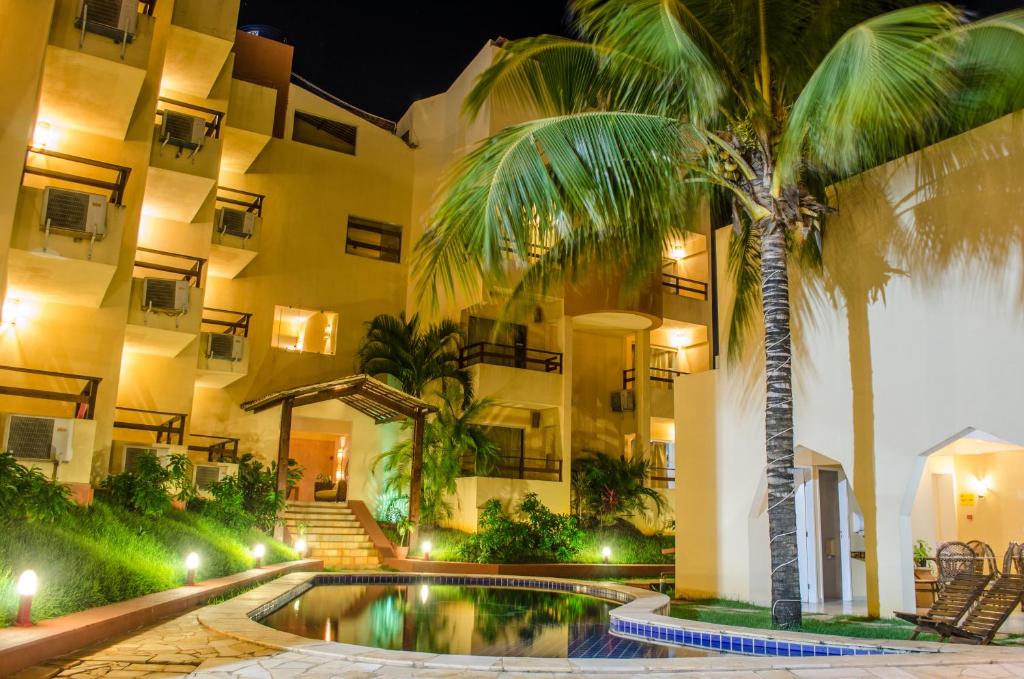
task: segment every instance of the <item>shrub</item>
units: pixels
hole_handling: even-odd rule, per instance
[[[18,463],[13,454],[9,452],[0,452],[0,520],[28,520],[50,522],[67,514],[74,506],[67,488],[46,478],[40,470],[26,467]]]
[[[109,476],[103,480],[100,489],[109,502],[146,516],[153,516],[167,512],[172,507],[172,499],[186,501],[195,495],[195,489],[191,479],[191,463],[185,455],[177,454],[171,456],[165,467],[154,453],[146,453],[139,457],[136,469],[130,472]]]
[[[645,483],[649,477],[650,465],[645,459],[626,459],[623,455],[617,458],[599,453],[593,456],[574,461],[571,477],[571,488],[573,499],[573,513],[587,523],[611,525],[620,517],[630,517],[646,513],[649,508],[658,516],[665,509],[665,502],[658,490],[650,488]]]
[[[479,531],[461,545],[458,552],[460,558],[481,563],[563,562],[572,560],[581,551],[582,535],[575,517],[553,513],[541,502],[535,493],[528,493],[516,508],[521,519],[514,518],[503,510],[499,501],[495,499],[488,500],[483,507],[479,522]]]
[[[237,476],[227,476],[209,487],[212,500],[192,502],[193,507],[235,529],[242,530],[254,527],[270,532],[278,521],[278,515],[285,505],[287,493],[280,493],[277,489],[277,463],[265,466],[248,453],[240,456]],[[303,470],[294,460],[289,459],[287,489],[291,489],[301,481]]]

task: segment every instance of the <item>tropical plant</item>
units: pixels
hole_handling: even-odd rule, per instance
[[[0,452],[0,520],[52,522],[64,516],[74,505],[70,498],[70,493],[66,486],[50,480],[38,469],[21,465],[11,452]]]
[[[665,510],[665,501],[661,493],[647,485],[650,474],[650,462],[640,459],[628,459],[623,456],[614,457],[601,453],[597,453],[592,456],[574,460],[571,481],[572,502],[575,515],[592,524],[612,525],[621,517],[631,517],[645,514],[650,511],[657,516]]]
[[[929,558],[932,556],[931,548],[928,542],[922,539],[917,539],[913,545],[913,558],[916,567],[927,567]]]
[[[278,515],[285,505],[288,492],[302,480],[303,468],[293,459],[289,459],[286,490],[280,493],[277,488],[277,461],[265,466],[250,453],[245,453],[239,458],[237,474],[226,477],[212,484],[208,490],[213,499],[198,504],[203,512],[215,518],[225,525],[238,530],[254,527],[265,532],[271,531],[279,520]]]
[[[462,402],[465,407],[472,401],[472,382],[468,371],[460,367],[460,350],[464,338],[457,323],[450,320],[442,320],[423,329],[417,313],[407,320],[403,312],[397,316],[382,314],[368,322],[366,334],[358,349],[358,368],[361,373],[377,376],[388,376],[397,381],[401,389],[412,396],[421,397],[436,383],[440,383],[440,390],[445,392],[453,383],[462,388]]]
[[[425,424],[423,442],[422,488],[420,508],[420,523],[424,526],[434,526],[452,516],[452,505],[447,499],[456,492],[456,479],[461,475],[464,463],[468,458],[478,471],[492,469],[500,454],[498,447],[488,439],[483,428],[474,423],[491,404],[489,400],[476,400],[463,407],[457,389],[449,388],[443,393],[439,411]],[[383,469],[382,494],[404,498],[407,506],[411,474],[412,440],[403,440],[374,460],[374,471],[379,466]]]
[[[536,493],[527,493],[516,508],[517,518],[505,512],[499,500],[491,499],[485,502],[480,513],[478,531],[467,539],[459,546],[458,555],[461,559],[481,563],[515,563],[568,562],[578,555],[582,546],[582,535],[576,518],[572,516],[555,514],[541,502]]]
[[[195,497],[195,488],[192,482],[191,463],[187,456],[180,454],[171,455],[165,466],[154,453],[145,453],[138,458],[136,466],[133,470],[106,477],[99,488],[107,497],[110,502],[136,513],[151,516],[161,514],[171,509],[173,500],[186,502]]]
[[[534,108],[538,118],[503,129],[479,145],[454,167],[431,225],[416,249],[421,298],[436,300],[440,291],[494,289],[506,281],[509,248],[526,270],[513,292],[513,300],[594,267],[626,271],[625,281],[635,288],[659,267],[664,245],[678,241],[701,203],[724,203],[734,225],[729,264],[738,290],[731,319],[733,341],[752,335],[763,320],[766,385],[766,440],[773,618],[780,627],[800,625],[800,599],[792,473],[793,431],[788,254],[817,258],[826,217],[833,209],[826,190],[833,182],[1024,105],[1020,64],[1024,62],[1024,11],[1016,10],[969,23],[963,11],[942,3],[903,7],[885,0],[782,1],[630,0],[573,0],[570,4],[580,40],[546,36],[508,42],[466,98],[465,110],[474,117],[490,101]],[[539,255],[529,247],[538,237],[554,244]]]

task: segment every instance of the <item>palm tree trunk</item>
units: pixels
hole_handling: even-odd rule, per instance
[[[791,371],[792,349],[790,331],[790,310],[785,235],[785,225],[767,219],[761,222],[761,248],[762,298],[765,332],[766,386],[766,439],[769,529],[771,561],[772,611],[773,625],[784,628],[798,627],[801,622],[801,600],[799,578],[793,470],[793,419]]]

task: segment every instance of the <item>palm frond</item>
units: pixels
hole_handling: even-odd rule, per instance
[[[734,228],[729,242],[728,259],[728,266],[734,290],[734,296],[729,323],[728,353],[731,358],[738,358],[744,346],[744,340],[751,336],[758,324],[761,304],[760,232],[742,213],[734,209],[733,214]]]
[[[805,160],[832,174],[846,176],[907,153],[935,139],[947,115],[952,95],[959,86],[954,67],[955,42],[937,39],[960,25],[961,15],[948,4],[927,4],[901,9],[871,18],[846,31],[819,65],[795,103],[783,131],[774,188],[795,182]]]

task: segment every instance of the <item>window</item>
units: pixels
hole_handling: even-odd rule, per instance
[[[334,312],[310,310],[278,305],[275,309],[272,339],[272,347],[290,351],[334,355],[336,350],[336,334],[338,323],[338,314]]]
[[[524,429],[490,425],[481,427],[486,437],[498,448],[501,458],[498,463],[498,467],[509,467],[518,466],[524,453]]]
[[[292,136],[293,141],[312,145],[327,149],[352,155],[356,154],[356,145],[357,127],[312,114],[297,110],[294,114]]]
[[[400,262],[402,239],[402,230],[400,226],[349,216],[346,239],[346,253],[363,257],[396,263]]]

